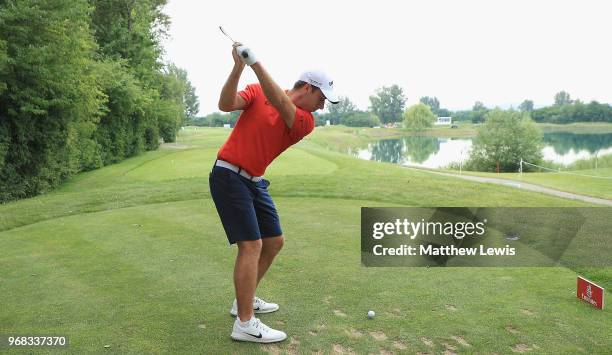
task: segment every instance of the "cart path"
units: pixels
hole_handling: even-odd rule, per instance
[[[543,193],[559,197],[584,201],[590,203],[608,206],[612,206],[612,200],[605,199],[584,195],[567,192],[546,187],[530,183],[506,179],[476,176],[457,174],[437,171],[429,169],[424,169],[413,167],[406,167],[406,168],[419,170],[439,175],[453,177],[476,182],[497,184],[532,191]]]

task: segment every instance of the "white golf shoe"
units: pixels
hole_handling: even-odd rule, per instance
[[[231,338],[238,341],[245,341],[261,343],[268,343],[277,342],[285,340],[288,336],[284,332],[270,328],[264,324],[258,319],[253,316],[248,322],[246,326],[241,325],[239,318],[236,318],[231,335]]]
[[[253,302],[253,307],[254,313],[259,314],[266,313],[270,313],[278,310],[279,308],[278,304],[265,302],[265,301],[258,297],[254,297]],[[234,299],[232,307],[229,313],[233,316],[237,316],[238,312],[236,299]]]

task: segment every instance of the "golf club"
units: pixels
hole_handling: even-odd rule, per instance
[[[231,38],[231,36],[228,36],[230,35],[226,32],[225,31],[222,26],[219,26],[219,28],[223,34],[227,37],[233,42],[235,43],[236,41]]]
[[[249,49],[243,46],[241,46],[237,48],[237,53],[243,58],[244,58],[245,62],[250,65],[251,64],[255,61],[249,62],[253,56]],[[219,28],[224,35],[230,39],[233,43],[238,43],[230,37],[228,33],[224,30],[222,26],[219,26]]]

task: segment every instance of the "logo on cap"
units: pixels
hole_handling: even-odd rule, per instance
[[[330,81],[329,84],[329,86],[333,86],[333,81]]]

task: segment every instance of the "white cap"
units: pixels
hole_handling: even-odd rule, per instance
[[[339,101],[337,97],[333,92],[333,81],[324,73],[320,71],[308,71],[303,73],[302,73],[299,79],[300,80],[317,87],[321,90],[327,100],[336,105]]]

